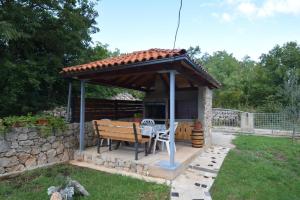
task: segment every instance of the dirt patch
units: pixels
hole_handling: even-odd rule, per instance
[[[140,194],[139,200],[140,198],[140,200],[145,199],[150,200],[154,200],[158,199],[158,196],[157,196],[155,192],[147,192]],[[159,197],[159,199],[164,200],[170,199],[169,198],[169,193],[165,193],[167,194],[161,194]]]
[[[276,152],[273,154],[275,159],[281,161],[287,161],[286,157],[280,152]]]

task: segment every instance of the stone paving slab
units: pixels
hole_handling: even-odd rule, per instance
[[[185,170],[182,174],[172,181],[171,196],[171,200],[211,200],[211,197],[209,191],[225,158],[230,149],[231,148],[225,147],[217,146],[213,146],[206,149],[198,156],[193,160],[189,166],[189,168]]]

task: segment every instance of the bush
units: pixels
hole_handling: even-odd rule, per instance
[[[35,115],[27,114],[29,115],[21,116],[11,116],[0,119],[0,133],[4,134],[13,127],[37,127],[42,135],[47,136],[57,131],[64,131],[66,128],[66,123],[64,119],[60,117],[56,117],[49,115],[42,114],[40,115]]]

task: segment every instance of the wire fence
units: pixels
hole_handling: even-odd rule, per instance
[[[265,129],[278,130],[282,130],[293,131],[294,128],[296,132],[300,132],[300,117],[297,119],[292,119],[294,118],[289,115],[284,113],[254,113],[254,128],[259,129]]]
[[[226,109],[218,108],[214,108],[212,113],[213,113],[212,123],[213,127],[222,127],[225,129],[237,128],[243,131],[251,132],[255,132],[255,130],[262,129],[272,131],[285,131],[292,132],[294,129],[296,133],[300,133],[300,117],[294,117],[286,113],[248,113],[237,110]]]

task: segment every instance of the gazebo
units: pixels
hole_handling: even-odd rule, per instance
[[[71,80],[77,80],[81,82],[80,111],[80,150],[84,151],[84,134],[85,112],[85,84],[95,84],[120,87],[142,91],[146,93],[145,100],[145,108],[144,117],[147,108],[155,109],[154,102],[158,102],[163,103],[166,117],[169,118],[170,126],[170,158],[169,162],[162,162],[161,166],[171,169],[176,168],[174,145],[174,129],[175,115],[180,115],[184,117],[197,118],[202,122],[204,128],[205,144],[210,145],[212,90],[220,87],[220,83],[211,76],[203,67],[192,60],[184,49],[176,49],[172,50],[166,49],[150,49],[148,50],[135,52],[88,63],[75,66],[67,67],[63,68],[61,72],[62,76]],[[72,83],[69,83],[68,108],[70,112],[70,107]]]

